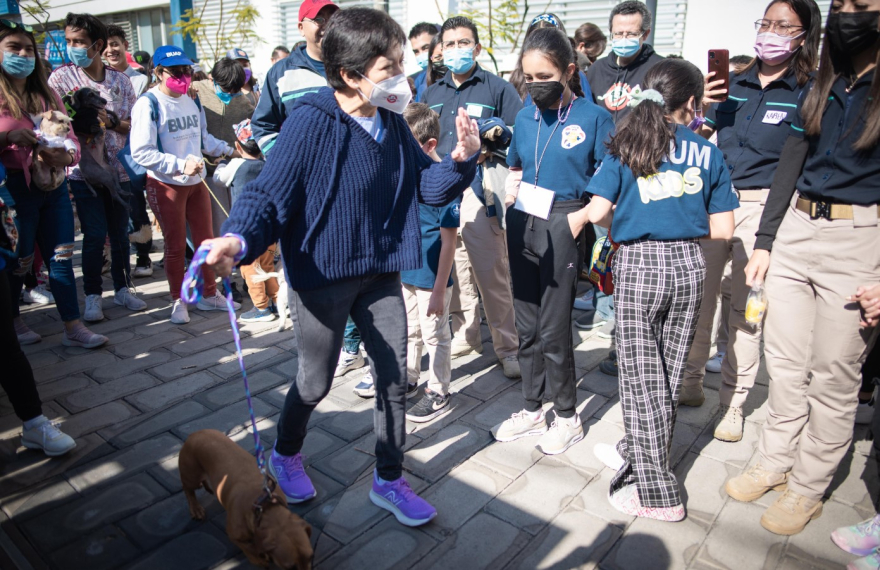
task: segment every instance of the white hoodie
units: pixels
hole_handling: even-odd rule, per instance
[[[167,184],[188,186],[198,184],[206,175],[204,168],[199,176],[188,176],[183,174],[187,156],[201,157],[202,153],[215,157],[231,154],[234,150],[226,142],[216,139],[207,132],[205,114],[187,94],[176,98],[163,94],[157,86],[149,90],[158,99],[158,124],[152,120],[150,101],[145,97],[139,97],[133,108],[130,138],[132,158],[148,170],[148,176]],[[161,141],[162,153],[157,148],[157,135]]]

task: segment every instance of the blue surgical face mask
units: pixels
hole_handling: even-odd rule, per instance
[[[428,52],[424,52],[416,57],[416,61],[420,69],[423,70],[427,69],[428,65]]]
[[[220,87],[215,83],[214,84],[215,92],[220,100],[224,105],[228,105],[232,100],[242,95],[240,91],[238,93],[232,94],[222,91]]]
[[[445,50],[443,52],[444,63],[450,71],[456,74],[463,74],[471,70],[475,63],[473,55],[474,48],[454,48]]]
[[[630,57],[636,54],[641,47],[640,38],[624,38],[620,39],[612,39],[612,49],[615,54],[620,57]]]
[[[67,44],[67,53],[70,60],[79,67],[84,68],[90,66],[94,58],[88,56],[88,50],[92,48],[95,44],[94,43],[88,48],[71,47],[71,45]]]
[[[2,62],[0,64],[5,72],[12,77],[18,79],[23,79],[29,76],[33,71],[35,67],[35,58],[22,56],[12,52],[4,52]]]

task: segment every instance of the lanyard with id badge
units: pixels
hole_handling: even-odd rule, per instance
[[[539,157],[538,153],[541,127],[540,112],[536,106],[535,116],[538,121],[538,131],[536,136],[535,155],[535,181],[533,185],[522,181],[513,208],[544,220],[548,220],[555,198],[555,192],[537,185],[540,167],[549,146],[559,125],[566,122],[570,114],[573,103],[578,96],[572,94],[570,103],[563,117],[561,104],[557,115],[558,120],[550,134]]]

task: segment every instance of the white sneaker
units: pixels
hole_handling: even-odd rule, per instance
[[[226,299],[218,292],[212,297],[200,299],[196,305],[197,309],[208,311],[214,310],[223,311],[227,311]],[[233,309],[238,311],[241,307],[240,304],[234,301],[233,302]]]
[[[134,311],[142,311],[147,308],[147,304],[142,300],[137,297],[133,289],[125,287],[115,293],[114,298],[114,303],[123,306],[128,309]]]
[[[186,324],[190,322],[187,305],[180,298],[174,301],[172,309],[170,321],[174,324]]]
[[[873,397],[869,402],[863,403],[859,402],[857,408],[855,420],[855,424],[860,425],[868,425],[872,423],[874,412],[874,407],[875,401]]]
[[[85,310],[82,318],[86,321],[93,322],[102,321],[104,317],[102,309],[102,296],[97,294],[93,295],[87,295],[85,299]]]
[[[718,352],[706,362],[706,371],[713,373],[720,373],[725,353],[721,352]]]
[[[23,446],[30,449],[38,449],[43,451],[48,456],[53,457],[62,455],[67,453],[76,446],[75,441],[69,436],[60,431],[57,426],[44,417],[45,420],[30,429],[23,429],[21,440]]]
[[[344,376],[349,371],[358,369],[364,367],[366,363],[364,358],[359,352],[352,354],[342,350],[334,373],[334,377]]]
[[[525,410],[513,414],[509,419],[492,428],[491,432],[497,441],[502,442],[509,442],[523,437],[541,435],[548,431],[545,415],[541,409],[536,413],[531,413]]]
[[[623,458],[618,453],[615,446],[607,444],[601,443],[594,446],[593,453],[605,466],[616,472],[622,468],[625,462]]]
[[[595,310],[594,303],[594,291],[591,287],[585,294],[581,296],[576,298],[573,305],[574,309],[584,311],[591,311]]]
[[[576,412],[573,417],[568,419],[557,417],[552,423],[548,431],[540,437],[536,446],[541,452],[547,455],[554,455],[563,453],[569,448],[580,441],[584,438],[584,433],[581,420],[579,416]]]
[[[29,291],[25,289],[22,292],[22,300],[28,304],[38,304],[43,305],[54,304],[55,300],[53,294],[46,289],[44,285],[40,284]]]
[[[504,376],[510,379],[514,379],[521,378],[521,371],[517,356],[509,356],[499,360],[503,369]]]

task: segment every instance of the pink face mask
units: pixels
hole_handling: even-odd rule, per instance
[[[805,32],[793,37],[786,37],[770,32],[765,33],[759,33],[756,38],[755,49],[757,56],[763,62],[773,66],[781,64],[790,58],[799,48],[791,49],[791,42],[806,33]]]
[[[166,87],[173,92],[181,94],[186,94],[191,84],[192,80],[190,76],[183,75],[179,78],[177,78],[172,76],[167,78],[165,82]]]

